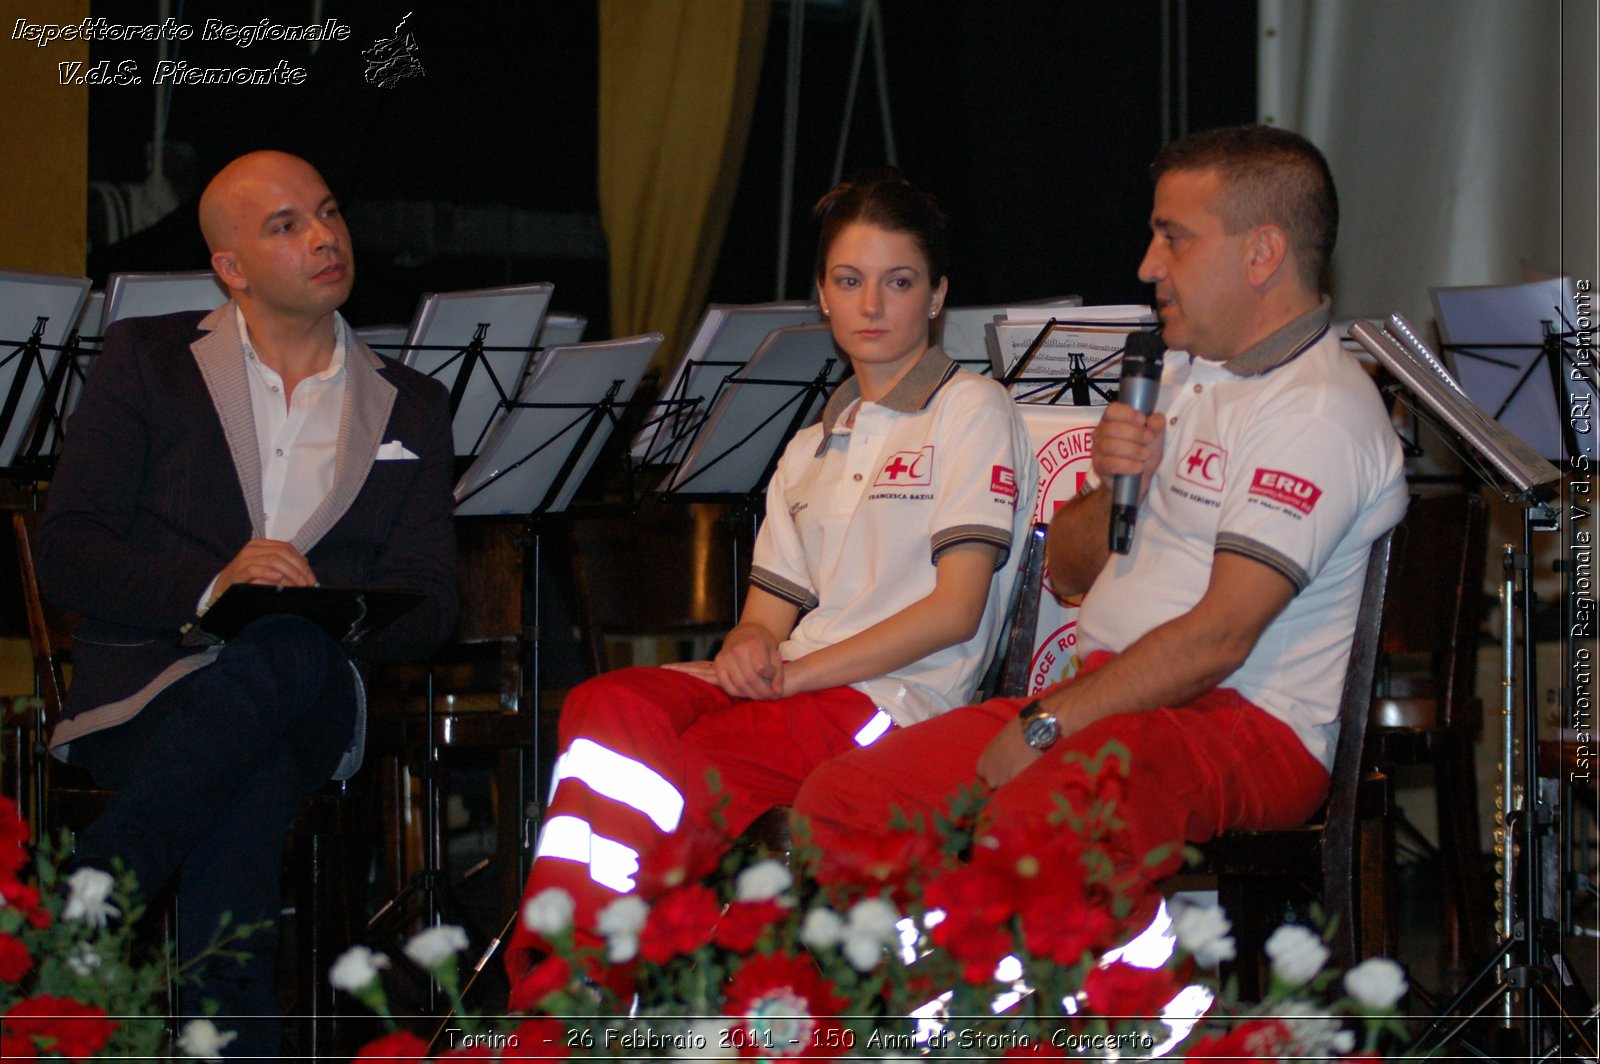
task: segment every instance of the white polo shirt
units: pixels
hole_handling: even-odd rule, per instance
[[[1011,400],[999,383],[960,369],[937,348],[931,348],[901,382],[878,402],[861,402],[858,382],[849,379],[830,397],[821,422],[800,431],[787,447],[767,490],[767,515],[754,547],[751,583],[806,610],[780,651],[787,661],[833,645],[908,607],[934,591],[938,553],[964,541],[991,543],[1001,552],[981,623],[972,640],[940,651],[887,676],[854,684],[902,726],[926,719],[968,701],[981,678],[1008,603],[1017,565],[1010,548],[1025,532],[1031,512],[1036,475],[1026,432]]]
[[[1216,552],[1236,552],[1274,568],[1293,584],[1296,595],[1263,634],[1243,665],[1221,683],[1292,726],[1309,751],[1329,766],[1337,738],[1337,714],[1370,544],[1402,517],[1407,500],[1399,443],[1373,382],[1328,327],[1327,301],[1227,364],[1172,352],[1167,357],[1157,408],[1169,418],[1162,457],[1138,516],[1132,550],[1127,556],[1112,556],[1086,596],[1079,619],[1079,653],[1100,649],[1120,652],[1152,628],[1190,611],[1206,590]]]

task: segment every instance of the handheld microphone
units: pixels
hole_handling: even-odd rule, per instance
[[[1146,416],[1153,412],[1158,393],[1166,346],[1159,333],[1140,331],[1129,336],[1122,360],[1118,399]],[[1109,534],[1109,548],[1113,553],[1126,554],[1130,550],[1139,498],[1140,476],[1135,474],[1119,474],[1112,478],[1112,501]]]

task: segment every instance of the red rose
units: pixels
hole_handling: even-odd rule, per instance
[[[32,1038],[28,1037],[13,1035],[0,1031],[0,1059],[22,1061],[32,1061],[37,1059],[37,1050]]]
[[[33,968],[33,960],[26,947],[21,941],[9,934],[0,931],[0,982],[17,983]]]
[[[725,948],[738,953],[746,953],[753,950],[762,933],[784,918],[790,911],[775,901],[769,900],[731,903],[722,914],[716,926],[714,936],[716,943]]]
[[[815,876],[818,883],[826,885],[856,885],[872,888],[884,886],[898,887],[913,878],[941,867],[944,862],[938,838],[927,834],[907,831],[891,831],[882,833],[865,833],[850,838],[845,845],[822,853]]]
[[[636,883],[641,896],[650,897],[697,882],[716,869],[722,856],[732,844],[732,840],[723,832],[710,825],[685,822],[677,830],[646,849],[640,856]]]
[[[526,974],[512,989],[507,1007],[514,1012],[530,1011],[536,1008],[552,993],[566,989],[572,983],[573,975],[570,963],[561,955],[552,955],[530,969]]]
[[[929,909],[942,909],[949,918],[958,914],[972,921],[993,925],[1008,921],[1014,913],[1014,902],[1008,882],[979,865],[968,865],[944,872],[927,884],[924,899]]]
[[[31,1037],[41,1049],[54,1052],[68,1059],[80,1061],[89,1060],[106,1044],[119,1025],[108,1018],[103,1010],[71,999],[42,994],[35,997],[18,1002],[4,1015],[4,1026],[14,1035],[25,1039]]]
[[[501,1060],[545,1060],[564,1059],[572,1055],[564,1026],[557,1020],[547,1017],[536,1017],[521,1024],[512,1032],[510,1038],[515,1040],[515,1045],[508,1045],[501,1053]]]
[[[1110,946],[1117,929],[1117,922],[1101,905],[1081,899],[1070,902],[1050,896],[1042,896],[1029,901],[1023,909],[1021,917],[1022,938],[1028,953],[1037,958],[1047,957],[1059,965],[1072,966],[1080,962],[1085,951],[1097,951]]]
[[[362,1046],[354,1059],[366,1059],[396,1061],[419,1062],[424,1058],[428,1048],[427,1043],[414,1033],[407,1031],[396,1031],[369,1042]]]
[[[848,1002],[836,995],[830,982],[822,978],[811,959],[789,955],[761,955],[746,961],[728,982],[724,995],[723,1013],[742,1023],[743,1036],[735,1029],[740,1057],[802,1056],[808,1058],[840,1056],[852,1046],[852,1039],[834,1017]]]
[[[42,929],[50,926],[51,918],[49,911],[40,904],[40,895],[37,889],[17,881],[0,882],[0,897],[6,906],[11,907],[22,913],[32,926]]]
[[[707,943],[720,914],[720,906],[713,891],[701,884],[692,884],[667,893],[652,907],[640,937],[639,953],[645,960],[662,965],[677,955],[689,953]]]
[[[1201,1039],[1185,1053],[1185,1060],[1205,1064],[1224,1061],[1245,1064],[1275,1060],[1288,1038],[1288,1030],[1278,1020],[1252,1020],[1241,1024],[1225,1034],[1209,1036]]]
[[[1090,1012],[1105,1017],[1152,1017],[1160,1015],[1162,1009],[1181,989],[1167,970],[1141,968],[1117,960],[1108,966],[1092,968],[1085,978],[1084,990]]]
[[[953,959],[962,964],[962,977],[969,984],[977,985],[991,982],[999,962],[1014,950],[1014,940],[1007,922],[995,923],[976,918],[965,913],[947,911],[944,919],[930,930],[929,937],[933,943],[947,951]]]

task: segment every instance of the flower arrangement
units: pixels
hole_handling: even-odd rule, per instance
[[[80,1061],[105,1057],[159,1058],[165,1055],[167,1035],[165,1003],[169,972],[183,979],[171,956],[140,943],[134,929],[144,909],[133,901],[135,884],[131,872],[117,876],[86,866],[64,875],[57,857],[69,850],[66,838],[30,853],[31,829],[12,800],[0,796],[0,1059],[20,1061],[59,1059]],[[214,1059],[234,1036],[204,1019],[188,1024],[176,1040],[179,1051],[193,1058]],[[237,955],[234,945],[255,929],[249,925],[224,926],[198,960],[218,954]]]
[[[905,821],[845,852],[820,854],[797,838],[795,864],[736,852],[707,880],[681,838],[644,857],[639,875],[654,903],[627,895],[600,912],[593,928],[574,927],[572,898],[556,888],[527,900],[521,918],[552,950],[513,990],[510,1009],[522,1018],[492,1028],[468,1015],[439,1056],[510,1060],[579,1057],[723,1058],[948,1057],[987,1059],[1042,1057],[1128,1058],[1162,1053],[1193,1060],[1324,1059],[1357,1051],[1370,1059],[1385,1032],[1405,1033],[1395,1012],[1407,984],[1393,961],[1371,959],[1343,975],[1344,996],[1329,1004],[1337,978],[1321,938],[1307,927],[1283,927],[1267,944],[1275,978],[1266,1002],[1247,1008],[1197,970],[1234,958],[1227,916],[1215,907],[1180,907],[1156,957],[1118,944],[1149,923],[1160,902],[1149,877],[1162,855],[1136,860],[1126,849],[1115,810],[1127,754],[1116,746],[1073,764],[1094,800],[1086,810],[1059,805],[1047,824],[978,826],[983,800],[975,793],[959,796],[933,832]],[[381,976],[388,959],[358,947],[335,966],[335,982],[383,1012]],[[406,947],[413,960],[455,990],[452,928],[435,928],[433,949]],[[397,1028],[362,1049],[364,1059],[422,1060],[430,1047],[419,1037]],[[1175,1000],[1202,1003],[1185,1022],[1163,1020]],[[1210,1002],[1210,1016],[1202,1026],[1192,1018]]]

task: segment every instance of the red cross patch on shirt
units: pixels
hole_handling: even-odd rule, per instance
[[[931,486],[933,478],[934,447],[930,444],[916,451],[898,451],[890,455],[874,482],[874,487],[896,487]]]

